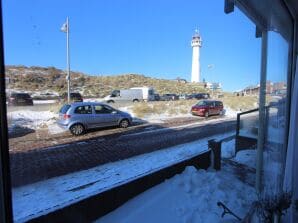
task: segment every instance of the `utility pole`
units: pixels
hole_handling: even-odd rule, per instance
[[[63,25],[62,24],[61,31],[66,33],[66,51],[67,70],[67,78],[66,76],[67,84],[67,97],[68,105],[70,102],[70,92],[71,88],[70,77],[70,62],[69,45],[69,19],[67,16],[66,21]]]

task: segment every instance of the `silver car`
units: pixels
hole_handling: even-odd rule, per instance
[[[130,114],[117,110],[108,105],[102,103],[86,102],[77,102],[79,103],[66,104],[60,109],[59,114],[59,118],[57,122],[58,125],[69,130],[74,135],[80,135],[84,133],[87,129],[104,127],[113,126],[118,126],[123,128],[127,128],[132,122],[132,118]]]

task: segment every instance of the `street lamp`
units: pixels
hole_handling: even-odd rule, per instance
[[[209,73],[210,75],[210,79],[212,82],[211,77],[211,71],[214,67],[214,64],[210,64],[207,66],[210,71]],[[214,87],[215,87],[213,83],[211,82],[212,97],[213,99],[214,95]]]
[[[70,102],[70,62],[69,45],[69,19],[67,16],[66,21],[63,25],[62,24],[61,31],[66,33],[67,38],[66,39],[66,43],[67,59],[66,57],[67,63],[67,78],[66,76],[67,82],[67,95],[68,105]]]

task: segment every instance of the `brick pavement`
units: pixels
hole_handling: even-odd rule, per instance
[[[135,135],[130,132],[118,133],[112,134],[107,137],[103,136],[94,137],[85,141],[64,144],[54,147],[49,147],[36,150],[23,151],[10,154],[12,185],[14,187],[20,186],[28,184],[73,172],[95,167],[95,166],[128,158],[134,156],[158,150],[176,145],[185,143],[210,136],[211,135],[223,133],[235,130],[236,121],[223,121],[222,123],[208,124],[202,126],[177,129],[168,129],[162,132],[159,131]],[[160,125],[159,128],[165,128]]]

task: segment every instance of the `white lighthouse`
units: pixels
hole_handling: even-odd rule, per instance
[[[199,82],[200,80],[200,49],[202,42],[201,38],[199,34],[198,30],[195,30],[195,33],[192,38],[191,45],[193,49],[192,62],[191,83],[192,82]]]

